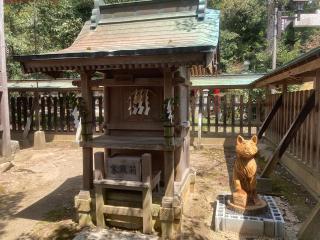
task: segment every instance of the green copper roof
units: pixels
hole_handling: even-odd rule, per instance
[[[92,31],[90,20],[85,24],[79,35],[72,45],[68,48],[52,53],[24,56],[18,56],[16,59],[24,61],[28,60],[57,59],[71,57],[69,58],[80,57],[96,57],[119,56],[146,55],[194,52],[213,52],[218,45],[219,41],[220,15],[220,10],[205,9],[204,19],[199,19],[196,11],[166,12],[155,13],[143,15],[135,15],[107,18],[101,18],[96,28]]]
[[[220,75],[216,77],[191,77],[192,87],[197,88],[217,87],[218,88],[248,88],[250,84],[254,82],[256,80],[264,76],[264,74],[248,74],[230,75],[226,74],[224,75]]]
[[[21,62],[26,72],[53,72],[79,69],[100,70],[137,67],[142,69],[147,64],[157,66],[184,66],[201,65],[205,67],[210,64],[216,53],[219,41],[220,11],[206,8],[206,0],[153,0],[136,3],[114,5],[100,6],[100,2],[95,1],[95,6],[90,21],[86,22],[78,36],[71,46],[59,51],[34,55],[15,56],[15,59]]]
[[[59,53],[90,52],[97,52],[101,51],[108,52],[113,55],[117,55],[117,52],[126,51],[133,51],[159,49],[168,49],[194,47],[210,47],[214,48],[218,45],[219,35],[219,20],[220,12],[216,10],[207,9],[205,19],[199,20],[193,12],[177,13],[163,13],[145,16],[137,16],[125,18],[106,19],[104,24],[98,25],[94,31],[88,29],[84,29],[85,33],[81,34],[71,47],[61,51]]]

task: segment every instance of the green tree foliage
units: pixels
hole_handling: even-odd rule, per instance
[[[49,52],[68,47],[73,41],[79,32],[84,22],[89,20],[93,4],[93,0],[33,0],[29,1],[17,1],[14,3],[5,5],[5,30],[9,57],[8,62],[9,78],[20,78],[22,75],[20,66],[10,58],[14,55],[29,54]],[[267,21],[267,0],[208,0],[209,7],[221,10],[220,51],[220,55],[221,69],[225,72],[241,72],[243,67],[242,65],[245,60],[249,60],[251,63],[250,70],[256,72],[263,72],[268,71],[271,67],[271,55],[267,51],[268,44],[266,39]],[[320,30],[311,28],[303,29],[295,29],[291,26],[286,31],[279,40],[278,61],[279,66],[286,62],[315,47],[320,45]],[[288,0],[278,0],[279,9],[284,8],[292,12],[293,10],[292,2]],[[307,12],[312,12],[319,7],[319,0],[314,0],[306,9]],[[131,2],[137,0],[105,0],[106,3],[112,3]]]
[[[268,43],[266,38],[267,22],[267,1],[263,0],[211,0],[208,5],[221,10],[221,25],[220,48],[221,57],[220,62],[220,67],[223,71],[232,73],[237,72],[241,72],[242,68],[242,63],[248,59],[251,63],[251,71],[256,72],[265,72],[271,69],[271,55],[267,50]],[[320,45],[320,30],[311,28],[294,29],[291,25],[282,35],[278,42],[279,45],[277,58],[279,66],[295,58],[301,54],[311,49]],[[279,9],[286,9],[289,13],[294,14],[294,7],[291,0],[279,0],[277,3]],[[306,6],[305,12],[314,12],[319,6],[319,0],[315,0]]]
[[[219,8],[221,11],[221,35],[220,40],[221,62],[221,66],[224,71],[231,72],[235,71],[234,67],[245,60],[249,60],[255,68],[260,68],[261,60],[266,61],[262,57],[258,58],[257,54],[265,50],[267,44],[265,34],[266,36],[266,5],[264,0],[221,0],[219,1],[210,1],[210,5],[215,8]]]
[[[84,22],[89,19],[91,12],[93,2],[90,0],[61,0],[57,1],[45,0],[34,0],[34,1],[15,3],[5,5],[5,23],[6,43],[9,54],[8,65],[9,74],[10,78],[20,78],[22,73],[18,64],[11,59],[12,55],[31,54],[35,54],[52,51],[64,48],[69,46],[78,34]]]

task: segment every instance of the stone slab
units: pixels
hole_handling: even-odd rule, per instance
[[[45,133],[42,131],[36,131],[34,135],[34,150],[40,150],[45,149],[46,145]]]
[[[3,157],[1,152],[2,150],[2,141],[0,138],[0,164],[3,163],[10,161],[12,161],[14,158],[14,154],[18,152],[20,150],[20,146],[18,141],[13,140],[12,139],[10,143],[11,149],[11,156],[9,156]]]
[[[224,195],[219,195],[216,201],[215,220],[215,231],[229,231],[252,237],[260,237],[265,236],[274,238],[278,238],[282,239],[284,236],[284,225],[285,223],[281,214],[274,200],[271,196],[260,196],[263,200],[267,202],[268,206],[268,210],[266,213],[255,216],[249,216],[251,215],[237,213],[232,211],[227,208],[227,201],[230,197],[230,194],[222,194]]]

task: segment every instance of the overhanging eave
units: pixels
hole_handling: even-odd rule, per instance
[[[97,53],[85,53],[59,54],[36,55],[22,56],[16,56],[15,59],[21,63],[26,73],[41,72],[48,72],[67,71],[71,70],[75,71],[88,70],[93,70],[98,71],[112,69],[150,68],[154,68],[165,67],[201,65],[206,66],[207,64],[208,55],[211,55],[215,48],[205,48],[201,51],[186,51],[174,52],[177,50],[172,48],[172,53],[162,54],[138,55],[140,54],[130,55],[109,55],[101,52]]]

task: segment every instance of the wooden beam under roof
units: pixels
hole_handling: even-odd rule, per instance
[[[78,71],[100,71],[116,69],[136,69],[159,68],[177,68],[181,66],[190,65],[205,65],[204,53],[183,53],[181,54],[162,55],[146,56],[122,57],[109,57],[87,58],[69,58],[69,57],[53,59],[29,60],[21,60],[24,67],[25,73],[42,72],[48,72],[71,71],[69,70]]]
[[[287,83],[292,83],[289,79],[294,79],[301,75],[306,74],[310,76],[311,75],[317,70],[320,69],[320,58],[317,58],[313,60],[308,62],[302,63],[297,66],[295,66],[291,68],[278,73],[273,73],[275,74],[268,76],[267,74],[266,76],[259,79],[255,82],[253,84],[254,87],[261,87],[266,86],[272,84],[279,84],[285,82],[283,81],[287,81]],[[303,81],[303,78],[300,79]]]

